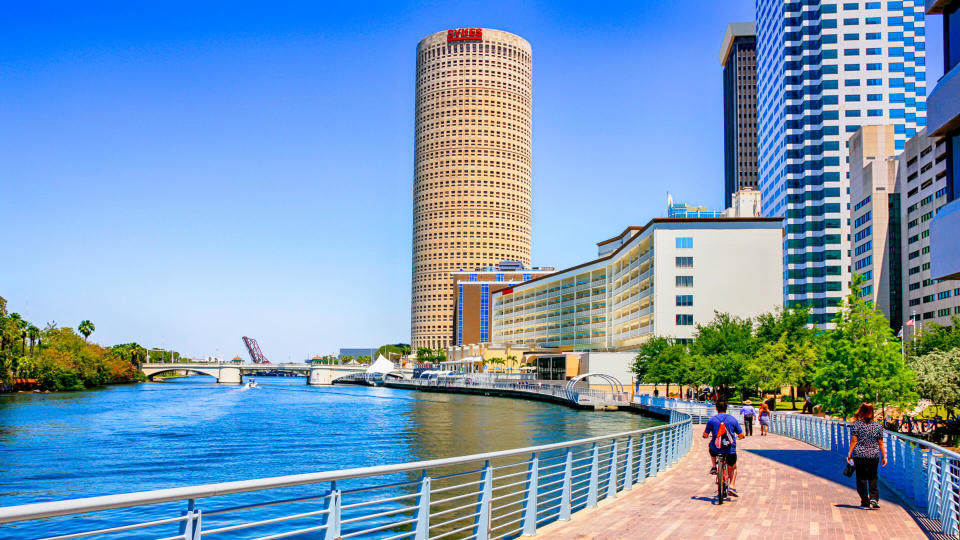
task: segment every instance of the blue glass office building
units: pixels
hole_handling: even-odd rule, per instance
[[[897,150],[925,123],[924,0],[853,2],[818,0],[757,0],[757,44],[759,185],[765,216],[784,216],[784,304],[810,306],[814,324],[829,324],[848,289],[850,276],[849,207],[847,141],[862,125],[894,124]]]

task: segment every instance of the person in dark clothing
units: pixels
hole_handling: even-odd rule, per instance
[[[863,402],[855,416],[855,421],[851,429],[850,449],[847,456],[848,462],[852,462],[855,468],[857,490],[860,497],[860,508],[864,509],[879,508],[878,476],[877,475],[878,465],[885,466],[887,462],[882,425],[874,421],[874,408],[872,403]]]
[[[750,400],[746,400],[740,410],[740,412],[743,417],[743,424],[746,436],[753,436],[753,425],[754,419],[757,413]]]
[[[764,403],[766,404],[768,409],[772,412],[776,410],[776,397],[774,396],[769,397]]]

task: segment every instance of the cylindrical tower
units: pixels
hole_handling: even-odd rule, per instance
[[[423,39],[417,46],[416,124],[415,133],[411,337],[411,347],[445,348],[452,341],[454,298],[451,271],[479,269],[510,259],[530,265],[531,198],[532,51],[528,42],[516,35],[497,30],[472,28],[438,32]]]

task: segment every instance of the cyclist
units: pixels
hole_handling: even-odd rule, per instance
[[[727,414],[727,402],[722,400],[716,403],[717,414],[710,418],[706,425],[703,438],[711,438],[708,447],[712,463],[711,474],[717,474],[716,462],[717,455],[724,454],[727,466],[727,476],[726,480],[728,496],[738,497],[735,487],[737,472],[736,438],[743,439],[744,433],[739,421],[731,415]]]

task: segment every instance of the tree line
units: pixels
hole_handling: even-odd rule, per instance
[[[137,343],[129,343],[106,347],[89,342],[89,336],[95,332],[96,326],[89,320],[81,321],[76,328],[60,327],[54,322],[47,323],[42,329],[15,312],[8,312],[6,300],[0,296],[0,389],[11,390],[18,388],[17,379],[34,379],[38,389],[51,391],[80,390],[112,383],[133,382],[144,378],[139,368],[146,359],[148,351]]]
[[[827,413],[846,417],[852,415],[863,400],[874,401],[880,409],[889,406],[903,408],[917,403],[918,391],[929,393],[925,383],[937,376],[918,376],[918,361],[909,362],[883,313],[861,295],[862,276],[855,276],[850,291],[834,320],[834,328],[827,330],[814,329],[808,325],[809,313],[805,307],[787,308],[746,319],[718,312],[710,323],[696,326],[694,339],[684,343],[665,337],[654,337],[642,346],[632,368],[639,381],[655,384],[677,384],[694,387],[711,386],[724,398],[760,395],[764,390],[780,393],[781,388],[789,386],[794,397],[797,387],[813,388],[812,401]],[[949,361],[927,362],[934,373],[939,373]],[[956,395],[960,406],[960,378],[958,378]],[[960,367],[960,358],[956,358],[953,367]]]

